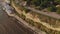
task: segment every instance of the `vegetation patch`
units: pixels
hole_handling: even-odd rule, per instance
[[[31,24],[33,26],[37,27],[39,29],[46,32],[47,34],[60,34],[60,32],[49,29],[50,29],[41,24],[41,23],[35,22],[32,20],[28,18],[26,18],[26,16],[24,14],[20,14],[20,15],[18,13],[15,14],[19,15],[19,17],[26,21],[27,23]],[[60,23],[60,20],[58,20],[54,18],[45,15],[40,14],[31,11],[29,9],[23,8],[23,10],[27,13],[31,12],[31,14],[33,14],[34,17],[35,15],[40,15],[38,17],[42,22],[45,22],[48,23],[53,26],[54,25],[54,26],[57,27],[57,25],[55,26],[55,25],[57,23],[58,24]],[[56,21],[57,20],[57,22]],[[18,6],[19,7],[19,6]],[[21,9],[20,9],[21,10]],[[56,22],[56,23],[55,23]],[[60,26],[60,25],[59,26]]]

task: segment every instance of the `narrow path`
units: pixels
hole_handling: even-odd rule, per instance
[[[47,13],[49,12],[44,12],[39,10],[33,9],[35,8],[27,7],[25,5],[25,8],[32,10],[34,12],[45,15],[58,19],[60,19],[60,15],[52,12]]]

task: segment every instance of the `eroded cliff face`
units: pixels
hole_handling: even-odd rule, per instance
[[[28,18],[34,21],[35,22],[43,22],[47,23],[46,26],[48,24],[53,27],[56,28],[60,28],[60,20],[58,19],[53,18],[45,15],[39,14],[38,14],[34,12],[24,13],[23,11],[23,13],[26,17],[27,18]]]
[[[58,19],[48,16],[40,14],[39,17],[41,21],[48,23],[54,27],[60,27],[60,19]]]
[[[60,19],[53,18],[49,16],[44,15],[36,13],[37,12],[30,11],[27,13],[23,10],[19,9],[20,7],[15,5],[12,1],[12,6],[14,7],[18,14],[19,12],[20,16],[22,13],[25,17],[22,16],[24,19],[25,20],[31,23],[32,22],[33,23],[35,27],[39,28],[40,30],[44,30],[45,31],[49,34],[59,34],[60,31]],[[32,20],[31,22],[29,21]],[[57,32],[58,30],[59,32]],[[22,6],[22,8],[23,8],[23,7]],[[53,33],[50,33],[51,32]]]

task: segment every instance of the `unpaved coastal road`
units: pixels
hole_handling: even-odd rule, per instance
[[[5,11],[4,12],[1,8],[1,3],[0,4],[0,34],[34,34],[32,30],[29,29],[24,27],[23,25],[18,23],[16,19],[8,16]],[[1,2],[1,0],[0,1]]]

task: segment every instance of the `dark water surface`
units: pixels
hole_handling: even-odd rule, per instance
[[[24,26],[18,23],[16,19],[8,16],[5,11],[2,10],[0,5],[0,34],[34,34],[33,31],[30,30],[26,28],[24,28]]]

